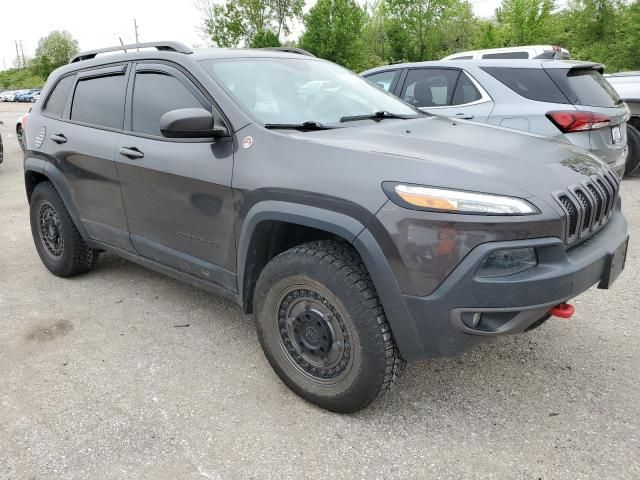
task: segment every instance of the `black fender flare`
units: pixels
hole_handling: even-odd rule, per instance
[[[265,200],[253,206],[247,214],[243,223],[238,243],[237,264],[239,299],[244,298],[244,274],[253,232],[262,221],[281,221],[318,229],[337,235],[351,244],[361,257],[373,281],[402,356],[406,359],[422,358],[423,351],[414,322],[389,264],[379,244],[371,232],[359,221],[345,214],[308,205],[272,200]]]
[[[25,157],[24,165],[25,177],[25,185],[26,181],[27,173],[32,172],[42,175],[48,179],[53,184],[60,196],[75,225],[82,237],[86,239],[90,238],[88,235],[80,217],[79,213],[75,207],[70,191],[62,173],[56,166],[49,162],[38,158],[29,157]]]

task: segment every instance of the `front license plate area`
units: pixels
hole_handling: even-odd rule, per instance
[[[628,245],[628,238],[624,243],[620,245],[609,259],[608,270],[607,268],[606,273],[601,283],[600,288],[607,289],[611,287],[619,276],[623,270],[625,265]]]
[[[617,144],[621,142],[621,132],[620,127],[621,126],[618,125],[611,127],[612,139],[613,144]]]

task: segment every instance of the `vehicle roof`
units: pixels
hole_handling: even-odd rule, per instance
[[[195,50],[191,53],[186,53],[149,49],[134,51],[100,54],[92,58],[78,61],[65,65],[59,69],[59,75],[84,69],[91,68],[113,63],[153,59],[179,61],[197,61],[215,59],[250,58],[281,58],[302,59],[323,61],[316,57],[285,51],[266,49],[234,48],[207,48]]]
[[[445,60],[405,63],[394,64],[378,67],[362,72],[362,74],[369,74],[374,72],[402,68],[409,68],[434,66],[452,68],[458,67],[465,68],[492,67],[511,68],[544,68],[571,68],[576,66],[593,67],[597,67],[601,64],[589,62],[573,60],[517,59],[494,59],[472,60]]]

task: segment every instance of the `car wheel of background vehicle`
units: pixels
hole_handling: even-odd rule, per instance
[[[16,129],[16,133],[18,142],[20,146],[23,151],[25,150],[24,135],[24,130],[21,125],[18,125]]]
[[[343,413],[355,412],[367,406],[381,393],[387,390],[402,371],[405,364],[397,348],[388,322],[365,266],[353,248],[346,243],[334,241],[314,241],[285,251],[270,261],[260,274],[254,298],[254,313],[258,337],[269,363],[285,384],[300,396],[328,410]]]
[[[634,127],[630,125],[627,125],[627,133],[628,155],[625,168],[625,176],[634,174],[634,172],[638,172],[640,165],[640,132]]]
[[[32,234],[38,253],[43,263],[53,274],[63,277],[68,277],[89,271],[96,263],[100,252],[88,247],[81,236],[54,186],[49,182],[41,182],[35,188],[30,199],[30,218]]]

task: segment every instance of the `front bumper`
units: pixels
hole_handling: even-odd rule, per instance
[[[420,345],[411,349],[416,357],[452,356],[466,350],[484,337],[523,332],[534,328],[548,318],[548,313],[551,308],[578,295],[596,284],[605,289],[610,270],[612,258],[615,252],[619,254],[628,240],[627,224],[618,207],[606,227],[589,239],[568,250],[559,238],[547,238],[483,243],[472,250],[435,291],[424,297],[404,295],[404,301],[411,315]],[[538,257],[538,265],[517,275],[492,278],[481,278],[475,275],[482,262],[492,250],[523,247],[535,247]],[[471,328],[473,315],[480,313],[480,320],[475,327]]]

